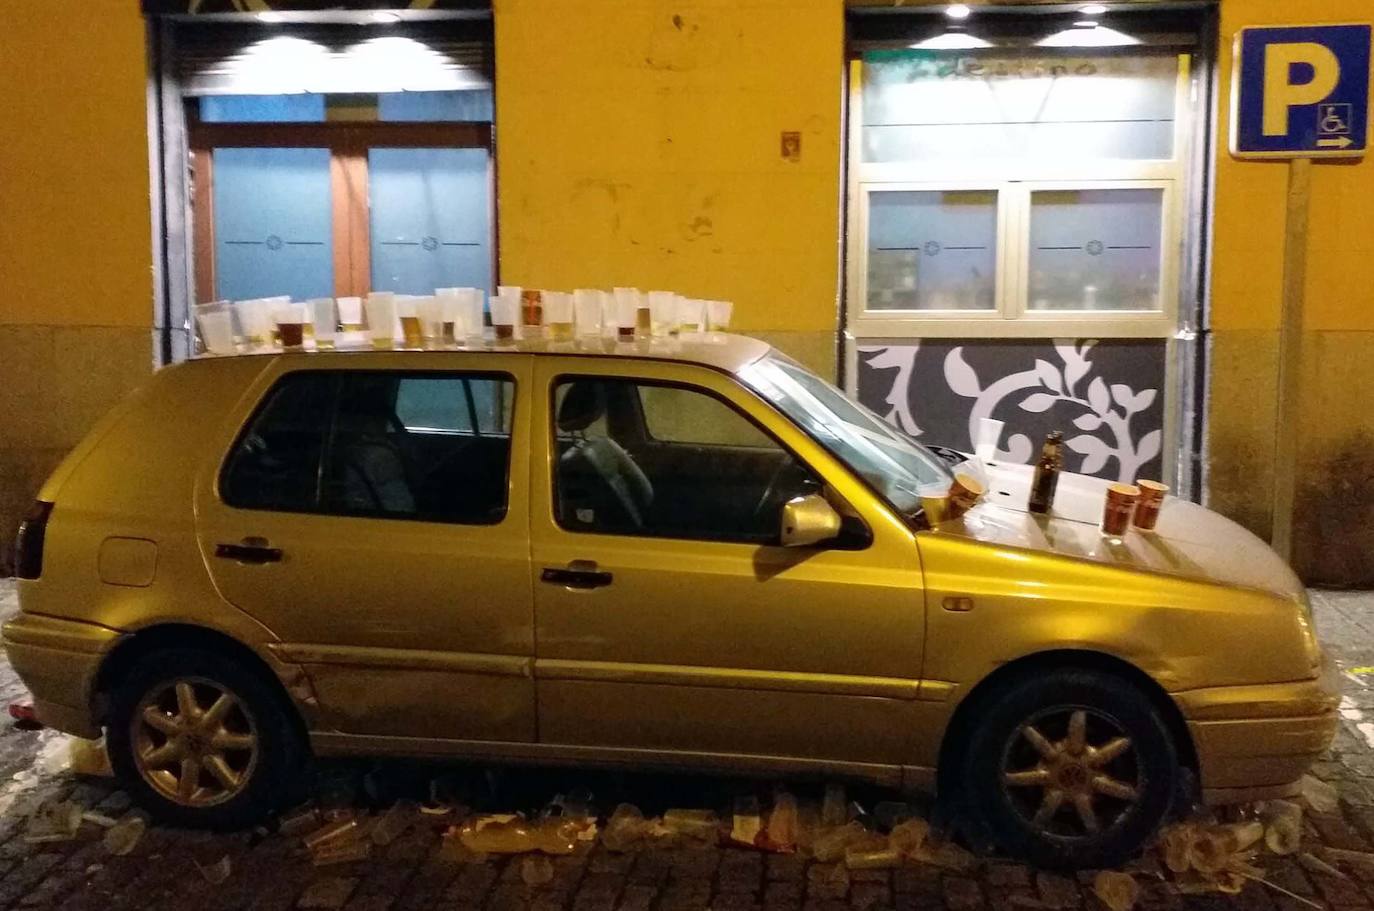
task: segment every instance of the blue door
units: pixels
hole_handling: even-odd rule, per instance
[[[489,154],[484,148],[373,148],[368,154],[368,169],[371,273],[373,289],[412,294],[432,294],[437,287],[475,287],[491,290],[490,199]]]
[[[335,295],[332,235],[331,152],[326,148],[219,148],[214,151],[213,205],[216,297],[234,300],[286,295],[298,300]]]

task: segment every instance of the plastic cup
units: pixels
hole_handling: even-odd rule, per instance
[[[524,288],[521,292],[521,323],[525,337],[541,337],[545,322],[545,292],[539,289]]]
[[[616,312],[617,338],[622,341],[633,341],[639,326],[641,308],[645,312],[643,331],[647,336],[650,327],[648,319],[648,308],[642,304],[643,295],[638,289],[617,287],[613,290]]]
[[[369,334],[374,348],[392,348],[396,337],[396,300],[393,292],[373,292],[368,294],[365,305]]]
[[[457,288],[436,289],[435,297],[439,326],[438,337],[443,345],[454,345],[459,337],[464,334],[462,300]]]
[[[707,301],[708,330],[712,332],[727,332],[730,326],[733,307],[733,303],[726,301]]]
[[[491,301],[492,321],[497,342],[509,342],[515,339],[515,328],[519,319],[521,298],[519,293],[514,289],[503,287]]]
[[[989,418],[979,418],[975,448],[975,453],[982,461],[990,463],[995,462],[997,451],[1004,426],[1004,421]]]
[[[576,289],[572,296],[575,313],[576,332],[580,336],[600,336],[602,329],[602,315],[603,311],[602,292],[588,289]]]
[[[486,294],[484,290],[479,288],[460,288],[466,336],[475,339],[481,339],[484,335],[484,306],[486,302]]]
[[[258,348],[271,344],[274,327],[271,322],[271,316],[267,299],[252,299],[236,302],[233,306],[239,318],[240,329],[246,344],[251,348]]]
[[[357,332],[363,328],[363,312],[362,299],[358,297],[340,297],[337,302],[338,316],[342,329],[348,332]]]
[[[663,291],[650,291],[647,296],[651,319],[652,335],[657,336],[677,335],[677,305],[678,295],[673,292]]]
[[[314,298],[307,303],[312,328],[317,348],[334,348],[337,326],[334,303],[332,298]]]
[[[236,350],[233,329],[233,314],[226,302],[218,302],[196,307],[195,314],[202,341],[207,352],[216,355],[234,354]]]
[[[304,344],[304,330],[308,320],[308,311],[306,305],[285,303],[274,308],[273,316],[282,348],[289,350],[300,350]]]
[[[679,296],[677,304],[677,319],[680,333],[698,333],[703,329],[705,304],[702,300]]]
[[[437,296],[422,296],[415,299],[414,304],[419,323],[422,339],[422,343],[426,346],[438,345],[442,339],[442,306]]]
[[[573,295],[564,292],[546,291],[543,295],[543,315],[548,328],[550,340],[556,342],[571,342],[574,334],[573,321]]]

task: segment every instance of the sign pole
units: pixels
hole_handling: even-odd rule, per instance
[[[1276,413],[1271,538],[1272,548],[1287,561],[1291,558],[1299,434],[1300,403],[1309,216],[1312,161],[1308,158],[1296,158],[1289,162],[1278,357],[1278,399]]]

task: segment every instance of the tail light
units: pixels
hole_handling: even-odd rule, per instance
[[[53,509],[53,503],[40,500],[35,503],[19,526],[15,543],[15,572],[19,579],[38,579],[42,572],[44,544],[47,524]]]

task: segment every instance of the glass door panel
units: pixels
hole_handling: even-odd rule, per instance
[[[490,290],[491,277],[489,153],[481,148],[373,148],[368,153],[371,273],[373,289],[412,294],[432,294],[437,287],[475,287]]]
[[[216,297],[235,300],[290,294],[297,301],[334,294],[330,150],[326,148],[215,148],[213,202]]]

